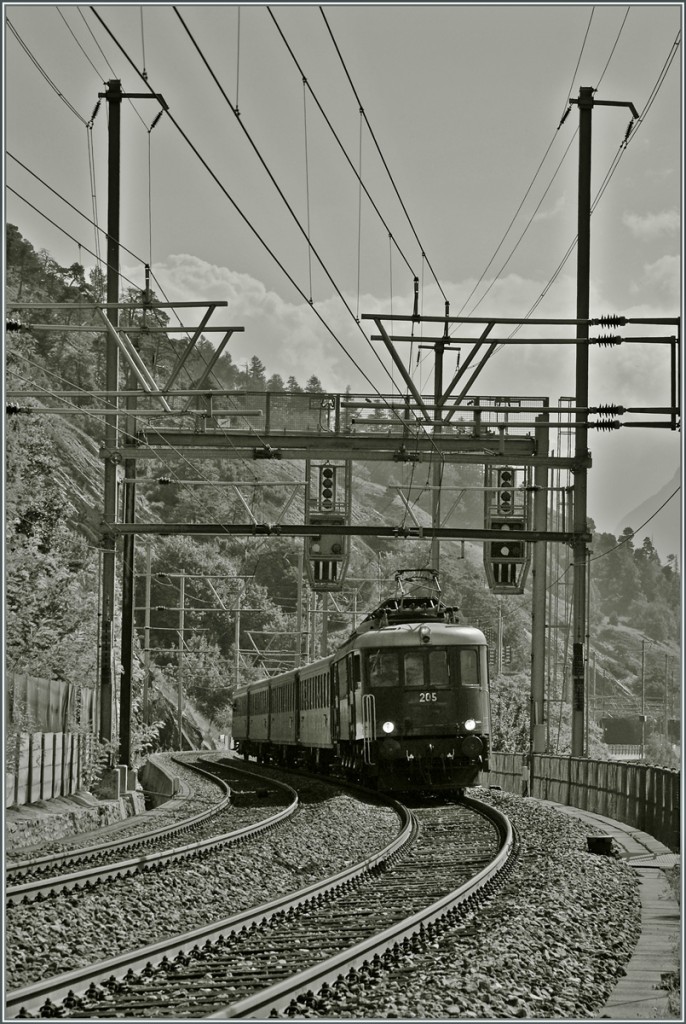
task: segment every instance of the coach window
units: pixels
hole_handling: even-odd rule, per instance
[[[338,688],[338,694],[340,699],[345,699],[347,692],[347,664],[345,659],[342,659],[336,663],[336,669]]]
[[[395,651],[378,650],[369,652],[369,678],[371,687],[386,687],[390,688],[398,684],[398,657]]]
[[[479,688],[479,681],[477,651],[474,649],[464,648],[459,651],[460,661],[460,680],[462,686],[473,687]]]

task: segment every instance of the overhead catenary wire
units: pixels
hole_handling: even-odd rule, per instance
[[[84,248],[90,255],[95,256],[97,260],[98,258],[95,253],[91,250],[84,244],[80,242],[73,236],[44,213],[39,209],[32,204],[17,192],[9,186],[6,187],[12,192],[34,209],[38,213],[46,219],[65,235],[74,241],[75,241],[79,248]],[[262,445],[265,446],[265,441],[257,431],[252,424],[249,424],[249,428],[255,436],[257,441]],[[139,287],[137,283],[128,278],[119,271],[121,277],[136,290],[139,291]],[[132,257],[140,262],[142,262],[138,256],[134,253],[122,246]],[[72,207],[74,210],[87,220],[88,218],[74,207]],[[190,372],[186,366],[183,370],[188,376]],[[227,436],[227,440],[233,448],[235,447],[232,443]],[[201,359],[205,362],[202,352],[199,353]],[[250,472],[250,465],[246,462],[245,464]],[[99,329],[95,328],[93,329],[99,332]],[[105,261],[100,260],[101,264]],[[170,327],[170,331],[174,330]],[[163,289],[161,289],[163,294],[164,295]],[[73,204],[67,203],[71,206]],[[45,186],[49,188],[51,186]],[[108,266],[105,264],[106,268]],[[215,376],[213,373],[213,377]],[[20,161],[17,162],[21,163]]]
[[[422,244],[406,205],[402,197],[367,116],[360,98],[351,77],[344,59],[322,7],[319,8],[333,44],[359,107],[360,113],[364,120],[373,142],[412,232],[436,284],[443,298],[447,301],[447,297]]]
[[[303,69],[271,9],[268,6],[267,10],[289,54],[306,85],[308,90],[333,137],[337,143],[343,155],[382,224],[387,231],[392,242],[414,279],[415,274],[411,264],[396,239],[373,198],[364,184],[360,179],[357,171],[345,147],[318,99],[313,89],[309,78],[305,76]]]
[[[564,110],[561,120],[552,136],[527,189],[490,259],[473,288],[463,303],[457,315],[461,315],[484,279],[503,245],[527,199],[556,140],[558,132],[564,120]],[[561,161],[554,173],[553,177],[548,185],[540,202],[502,267],[500,269],[484,294],[472,308],[470,315],[476,310],[495,283],[509,262],[525,235],[532,222],[533,217],[538,210],[560,169]],[[591,13],[567,95],[569,96],[584,50],[595,8],[593,8]],[[568,146],[562,159],[566,157],[569,148]],[[616,40],[610,57],[614,52],[617,42]]]
[[[645,121],[646,116],[655,101],[678,50],[682,34],[678,32],[666,58],[640,116],[632,126],[632,130],[625,135],[616,152],[591,204],[591,214],[594,212],[621,160],[628,147],[633,141]],[[561,272],[576,246],[579,236],[575,236],[555,270],[544,288],[525,315],[523,321],[531,317]],[[523,326],[523,322],[512,331],[509,337],[514,337]]]
[[[189,138],[175,119],[170,115],[172,122],[203,164],[244,221],[301,296],[307,302],[307,296],[284,265],[244,213],[207,163],[202,155]],[[251,146],[301,233],[307,238],[307,234],[290,204],[241,119],[236,118]],[[227,104],[235,114],[236,110],[217,78],[208,61],[186,24],[177,7],[173,7],[175,12],[200,57]],[[310,239],[308,239],[310,248],[340,299],[354,320],[355,316]],[[372,383],[357,362],[350,354],[320,313],[312,306],[313,310],[327,330],[360,372],[370,384]],[[387,369],[374,348],[369,346],[386,373]],[[109,33],[109,30],[95,10],[94,12]],[[369,344],[369,340],[358,324],[365,341]]]
[[[37,207],[32,204],[8,185],[8,189],[29,205],[38,213],[46,219],[65,235],[73,240],[80,248],[83,247],[90,255],[100,258],[84,244],[81,243],[62,227],[50,218]],[[15,160],[46,187],[51,191],[58,195],[46,182],[33,172],[14,156],[10,157]],[[265,441],[251,423],[249,427],[255,436],[257,441],[264,446]],[[138,284],[125,276],[119,270],[120,277],[137,290],[140,290]],[[137,261],[143,263],[140,257],[120,243],[120,247],[123,249]],[[90,219],[70,203],[62,197],[59,197],[77,213],[86,220]],[[159,288],[164,298],[166,298],[164,290],[153,273],[152,276]],[[203,352],[199,352],[200,358],[204,360]],[[189,375],[189,370],[185,366],[184,372]],[[97,231],[105,232],[96,225]],[[212,378],[216,380],[216,375],[213,373]],[[101,259],[99,263],[105,263]],[[174,329],[170,327],[170,332]],[[250,468],[248,464],[245,465]]]
[[[678,486],[669,496],[644,522],[616,544],[604,552],[589,558],[591,562],[596,561],[606,556],[620,547],[629,542],[649,524],[662,510],[680,491],[682,487]],[[564,578],[565,578],[573,567],[571,563],[546,589],[550,590],[553,587]]]
[[[301,297],[307,301],[305,293],[279,258],[241,208],[171,112],[167,110],[168,118],[233,207],[236,212]],[[370,385],[384,403],[388,405],[387,401],[358,362],[341,341],[316,307],[312,306],[313,311],[327,332],[341,349],[360,374]],[[135,63],[95,8],[91,7],[91,11],[134,70],[140,77],[140,72]],[[358,325],[364,339],[387,376],[389,371],[376,351],[371,345],[368,338]],[[421,420],[417,425],[425,431],[428,438],[435,445],[432,436]],[[344,305],[354,320],[354,314],[341,295]],[[148,80],[144,80],[150,92],[155,94]],[[391,408],[391,414],[399,418],[398,413]],[[340,297],[340,292],[336,284],[332,282]],[[299,228],[303,229],[296,217]]]
[[[39,72],[51,88],[59,98],[84,126],[88,123],[86,120],[61,91],[23,40],[9,18],[6,18],[6,24],[14,36],[21,47]]]
[[[369,341],[353,311],[349,305],[306,231],[244,124],[242,119],[237,118],[243,132],[296,225],[308,242],[311,250],[339,298],[357,325],[365,341],[386,374],[392,379],[385,364]],[[302,297],[307,300],[307,296],[284,265],[278,258],[221,183],[197,149],[172,116],[173,122],[230,201],[239,214]],[[192,43],[228,106],[236,115],[236,110],[216,76],[203,52],[184,20],[177,7],[173,7]],[[370,379],[313,305],[313,310],[327,330],[371,386],[376,390]]]
[[[57,12],[64,23],[76,44],[100,80],[102,81],[104,77],[95,65],[74,32],[60,7],[56,7]]]
[[[309,301],[311,305],[313,301],[312,276],[312,255],[310,239],[311,235],[310,200],[309,164],[308,141],[307,118],[307,98],[306,83],[303,78],[303,108],[304,130],[304,142],[306,201],[307,241],[308,265],[309,293]],[[238,111],[238,105],[235,110]]]

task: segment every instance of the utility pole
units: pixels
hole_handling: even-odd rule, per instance
[[[644,637],[641,641],[641,758],[645,759],[645,740],[646,710],[645,687],[645,649],[646,641]]]
[[[302,651],[302,616],[303,582],[304,556],[303,545],[298,545],[297,568],[296,620],[296,641],[294,659],[294,667],[297,668],[301,665]]]
[[[533,755],[545,753],[547,741],[547,723],[548,715],[545,688],[545,668],[546,610],[547,542],[542,540],[533,543],[532,594],[531,679],[529,793],[533,792],[534,764]],[[544,532],[547,527],[548,473],[546,461],[549,443],[549,418],[547,413],[537,417],[536,438],[536,454],[540,457],[534,468],[533,530]]]
[[[576,364],[574,480],[573,551],[573,594],[572,715],[571,755],[582,758],[585,754],[585,710],[586,688],[585,645],[586,635],[587,507],[587,476],[589,457],[587,438],[588,432],[588,412],[590,273],[591,167],[592,132],[592,109],[597,105],[630,107],[634,118],[639,116],[632,103],[595,100],[593,87],[581,87],[578,99],[569,100],[579,106],[579,165],[578,196],[577,281],[577,298],[576,319],[584,322],[577,324]]]
[[[107,241],[107,298],[109,322],[116,332],[119,324],[119,237],[121,178],[121,99],[157,99],[166,110],[166,103],[158,93],[122,93],[120,80],[109,80],[105,93],[98,94],[108,103],[108,218]],[[121,659],[123,670],[120,689],[119,762],[131,767],[131,698],[133,665],[135,549],[135,534],[125,534],[123,544],[122,611]],[[116,565],[116,537],[111,531],[103,536],[103,571],[102,578],[100,739],[105,742],[112,742],[113,672],[112,667]],[[104,520],[110,527],[117,521],[117,462],[111,454],[105,461],[104,479]],[[106,390],[111,397],[119,390],[119,360],[117,343],[108,329],[106,333]],[[126,460],[125,476],[130,482],[125,485],[124,522],[131,524],[135,522],[135,460]],[[106,401],[116,411],[105,418],[105,446],[109,452],[118,447],[118,399]],[[136,398],[129,398],[127,403],[130,414],[136,409]],[[127,432],[133,433],[135,420],[130,415],[127,421]],[[146,296],[150,293],[146,274]]]
[[[321,646],[320,657],[326,657],[328,654],[328,622],[329,600],[329,596],[328,592],[322,592],[322,616],[321,639]]]
[[[443,359],[445,346],[448,341],[447,326],[446,322],[443,339],[434,342],[435,357],[434,362],[434,435],[439,435],[442,430],[443,406]],[[435,530],[441,527],[441,487],[443,468],[443,460],[437,456],[434,460],[432,476],[433,489],[432,494],[432,525]],[[438,574],[440,570],[440,540],[434,535],[431,544],[431,568]],[[446,317],[449,312],[449,307],[446,301]]]
[[[121,83],[117,80],[108,81],[105,96],[108,104],[108,208],[107,231],[107,303],[113,307],[109,309],[112,324],[118,327],[119,272],[120,166]],[[99,735],[102,742],[111,744],[113,737],[112,727],[113,697],[113,645],[116,557],[116,541],[114,533],[106,532],[102,540],[101,643],[100,648],[100,712]],[[114,457],[107,456],[104,466],[104,493],[103,512],[105,523],[114,525],[117,515],[117,466]],[[112,395],[118,391],[119,364],[118,347],[108,331],[106,337],[106,391]],[[113,406],[113,414],[105,417],[105,446],[110,452],[118,447],[118,434],[117,399],[111,399],[105,403]]]
[[[183,715],[183,672],[184,650],[185,608],[185,574],[181,572],[180,577],[179,600],[179,630],[177,680],[177,724],[179,740],[179,751],[183,750],[183,733],[182,729]]]
[[[242,592],[239,588],[237,596],[235,614],[234,639],[234,660],[235,684],[238,685],[240,678],[240,636],[241,610]]]
[[[146,554],[145,604],[144,639],[144,661],[143,706],[143,722],[147,725],[149,721],[150,681],[150,645],[151,641],[150,624],[151,608],[151,544],[148,540]]]

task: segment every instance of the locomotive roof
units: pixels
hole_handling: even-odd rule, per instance
[[[338,650],[394,646],[402,647],[418,645],[418,629],[424,625],[429,625],[431,630],[430,646],[443,645],[451,646],[470,645],[484,645],[486,641],[484,634],[476,627],[438,621],[430,622],[414,619],[414,621],[389,624],[375,629],[371,629],[359,635],[355,634]]]
[[[368,631],[381,629],[387,626],[405,623],[458,623],[458,608],[447,605],[436,596],[412,595],[404,594],[383,601],[361,621],[349,639],[359,636]]]

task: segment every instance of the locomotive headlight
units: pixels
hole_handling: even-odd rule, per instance
[[[476,730],[476,721],[473,719],[469,719],[464,722],[464,729],[470,732]]]
[[[384,733],[389,734],[393,733],[395,729],[395,724],[391,721],[387,721],[383,723],[382,728]]]
[[[419,629],[419,635],[421,643],[430,643],[431,631],[429,625],[422,625]]]

